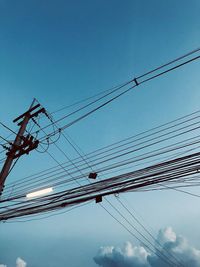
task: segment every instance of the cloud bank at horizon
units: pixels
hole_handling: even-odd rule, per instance
[[[200,267],[200,250],[197,249],[189,245],[187,240],[182,236],[177,234],[173,231],[171,227],[168,227],[163,230],[160,230],[157,237],[157,243],[155,242],[154,253],[149,252],[147,248],[143,247],[142,245],[136,246],[130,242],[126,242],[122,248],[113,246],[101,247],[94,258],[94,262],[98,265],[104,267],[165,267],[170,266],[166,262],[156,255],[159,254],[156,244],[160,243],[159,251],[166,256],[168,259],[171,254],[171,261],[175,262],[176,260],[174,258],[178,259],[179,263],[185,266]]]

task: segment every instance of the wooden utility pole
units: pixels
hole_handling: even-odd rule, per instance
[[[0,195],[2,194],[4,186],[5,181],[11,169],[13,161],[18,158],[23,154],[27,154],[32,150],[38,147],[39,141],[34,139],[34,137],[28,134],[29,135],[24,136],[26,129],[28,123],[31,118],[38,116],[39,113],[44,112],[45,112],[44,108],[39,109],[39,110],[32,114],[32,111],[35,110],[40,107],[40,103],[34,106],[35,100],[36,99],[34,99],[28,111],[27,111],[15,119],[13,122],[17,122],[21,119],[23,120],[17,124],[20,126],[20,127],[15,139],[13,143],[8,150],[7,154],[6,152],[7,157],[0,174]]]

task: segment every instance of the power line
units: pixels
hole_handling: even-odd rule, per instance
[[[176,148],[171,148],[170,147],[172,147],[172,145],[166,146],[167,150],[165,152],[164,150],[164,153],[172,151],[176,149],[182,148],[186,147],[190,145],[196,144],[200,141],[196,141],[189,143],[187,145],[187,143],[183,145],[175,147]],[[144,157],[146,155],[148,155],[147,157],[143,158],[139,157],[139,160],[146,159],[144,158],[149,158],[149,155],[152,156],[159,155],[163,153],[163,152],[159,153],[161,152],[154,154],[152,154],[152,152],[147,152],[142,155]],[[139,149],[135,149],[129,152],[131,152],[131,153],[138,150]],[[118,156],[116,157],[123,156],[121,155],[125,155],[128,153],[124,153]],[[161,151],[161,149],[159,149],[157,150],[152,151],[154,152]],[[99,163],[105,162],[109,160],[110,160],[110,159],[106,159],[106,161],[102,161]],[[92,161],[93,165],[92,166],[96,165],[98,163],[93,163]],[[139,156],[135,157],[132,159],[137,159],[138,157]],[[105,158],[105,154],[103,157],[97,159]],[[40,180],[41,176],[41,175],[39,175],[38,177]],[[115,163],[114,167],[116,168],[117,166]],[[159,142],[153,142],[155,143],[151,143],[154,144]],[[183,141],[179,142],[180,144],[184,142],[181,142]],[[125,161],[125,165],[126,163],[127,165],[127,161]],[[188,140],[185,141],[187,141],[191,139],[190,137]],[[122,164],[119,165],[124,165],[124,163]],[[130,162],[134,162],[133,160]],[[105,167],[104,167],[104,171],[105,171]],[[99,171],[103,171],[103,170],[99,170]],[[36,181],[36,179],[33,180]],[[165,139],[168,140],[170,139]],[[173,135],[172,137],[174,137]],[[169,149],[167,148],[170,148],[170,149]],[[115,158],[116,158],[115,156],[114,159]],[[112,159],[113,159],[112,157],[111,160]]]
[[[161,166],[163,167],[165,163],[163,163],[155,165],[157,169],[155,169],[159,172],[155,174],[159,177],[154,181],[152,181],[152,175],[154,172],[154,167],[150,167],[146,169],[142,169],[139,171],[127,173],[115,176],[109,179],[103,180],[101,184],[96,183],[82,186],[74,189],[75,194],[77,189],[78,196],[82,199],[78,199],[74,202],[72,201],[68,204],[75,203],[80,203],[83,201],[88,201],[92,197],[96,197],[96,195],[90,196],[92,189],[94,194],[102,191],[104,196],[114,193],[107,190],[114,186],[115,190],[114,192],[124,192],[124,190],[131,190],[136,189],[140,187],[147,186],[151,186],[160,183],[160,170]],[[88,116],[102,107],[110,103],[135,87],[141,84],[151,80],[180,67],[193,61],[197,60],[200,56],[197,56],[170,68],[154,75],[143,80],[139,81],[139,76],[124,84],[120,87],[115,88],[114,91],[110,92],[86,105],[69,114],[46,126],[41,127],[41,131],[50,126],[54,125],[58,122],[92,105],[105,98],[111,96],[111,94],[117,92],[122,89],[130,83],[135,81],[135,84],[127,89],[121,92],[109,99],[102,103],[98,106],[89,111],[67,124],[55,130],[50,134],[45,133],[45,137],[40,139],[40,141],[45,140],[56,134],[77,122],[82,119]],[[174,179],[178,179],[186,176],[195,174],[197,162],[195,156],[191,163],[189,155],[185,158],[188,162],[181,164],[182,170],[180,170],[180,166],[175,164],[181,158],[174,159],[174,163],[172,160],[172,169],[169,169],[166,165],[166,175],[162,181],[170,181]],[[100,156],[98,159],[100,164],[104,164],[109,160],[113,160],[119,157],[128,155],[128,154],[161,142],[169,140],[169,137],[165,138],[155,142],[155,137],[151,140],[150,138],[147,142],[154,141],[149,144],[143,145],[135,150],[129,151],[130,147],[126,148],[127,152],[123,153],[122,148],[116,152],[119,154],[112,153],[108,154],[107,159],[102,161]],[[50,198],[44,198],[45,203],[43,207],[41,205],[38,211],[45,211],[49,209],[58,209],[57,203],[60,203],[63,198],[62,192],[59,192],[53,199],[54,195]],[[187,128],[189,129],[175,135],[173,137],[178,137],[182,134],[188,133],[195,130],[199,129],[198,122],[185,126],[178,130],[182,130]],[[117,168],[124,165],[131,163],[126,161],[122,162],[119,162],[105,166],[101,169],[102,171],[109,170],[112,168]],[[127,174],[129,179],[132,175],[136,175],[138,178],[134,181],[141,181],[141,179],[144,179],[144,183],[136,185],[136,187],[131,187],[129,183],[133,181],[126,181]],[[35,208],[32,202],[27,203],[30,207],[27,208],[28,212],[28,215],[36,212]],[[142,176],[147,169],[149,173],[149,177]],[[19,211],[13,210],[10,215],[8,214],[7,218],[12,218],[12,212],[21,212]],[[75,161],[71,164],[80,171],[77,167]],[[120,181],[112,185],[113,179]],[[167,134],[172,134],[176,131],[174,130]],[[59,168],[65,168],[61,163]],[[150,71],[150,73],[153,73],[157,69]],[[159,70],[163,68],[164,65],[158,68]],[[165,67],[169,65],[170,63],[166,63]],[[83,157],[80,162],[80,163],[84,161]],[[192,164],[196,164],[194,169]],[[142,74],[143,77],[148,74]],[[97,161],[93,162],[95,167],[96,162]],[[194,125],[196,127],[189,128]],[[159,137],[166,136],[164,134]],[[71,190],[67,190],[70,194]],[[198,153],[193,155],[198,156]],[[140,145],[144,143],[142,141]],[[63,203],[59,204],[63,206]],[[174,169],[176,171],[173,173]],[[121,189],[121,184],[123,186]],[[69,173],[72,175],[72,172]],[[176,61],[175,59],[173,63]],[[26,211],[26,207],[24,211]],[[101,189],[102,184],[103,186]]]
[[[17,135],[17,133],[3,123],[1,121],[0,124],[1,125],[12,133],[16,135]]]
[[[109,92],[119,88],[126,84],[127,83],[124,83],[113,87],[100,92],[94,95],[83,99],[73,103],[73,104],[68,105],[58,109],[50,113],[50,115],[52,115],[56,113],[72,107],[87,101],[91,99],[95,98],[101,95]]]
[[[3,137],[1,135],[0,138],[7,143],[9,143],[9,141]]]
[[[101,206],[112,218],[126,230],[130,234],[140,242],[143,246],[148,248],[148,250],[152,252],[152,253],[157,255],[158,257],[159,258],[168,265],[170,266],[174,266],[172,262],[168,259],[164,257],[164,258],[152,249],[151,246],[148,245],[143,241],[135,234],[123,223],[109,211],[108,210],[106,207],[101,204]]]
[[[113,205],[106,197],[105,199],[110,206],[115,209],[118,213],[119,214],[136,230],[138,234],[139,234],[148,242],[152,245],[152,243],[146,238],[131,224],[130,223],[127,218],[125,218],[117,208],[113,206]],[[84,161],[85,161],[89,168],[91,168],[87,161],[85,159],[82,155],[76,148],[69,140],[62,131],[62,134],[65,139],[73,148],[77,153],[83,160]],[[55,144],[58,149],[68,158],[64,152]],[[59,128],[56,123],[55,124],[52,117],[51,119],[52,123],[53,123]],[[166,256],[164,255],[161,253],[162,256]],[[77,167],[78,171],[81,171],[78,169]],[[160,252],[159,253],[160,255]]]
[[[145,237],[130,223],[127,218],[125,218],[117,208],[113,206],[113,205],[107,198],[105,199],[110,206],[115,209],[118,213],[119,214],[136,230],[138,234],[139,234],[148,242],[152,245],[152,243]],[[82,155],[76,148],[69,140],[64,134],[62,131],[62,134],[65,139],[72,147],[83,160],[84,161],[85,161],[89,168],[91,168],[87,161],[85,159]],[[58,149],[68,158],[66,154],[64,153],[62,149],[61,149],[55,144]],[[159,255],[161,253],[162,256],[166,256],[162,254],[163,253],[159,251]],[[54,123],[53,118],[51,118],[52,123]],[[56,123],[55,122],[56,127],[58,127]],[[77,167],[78,171],[82,172],[78,169]]]
[[[159,70],[185,58],[200,51],[200,48],[197,48],[175,59],[157,67],[137,77],[136,79],[140,79]],[[53,114],[69,108],[78,104],[80,104],[86,101],[96,97],[102,94],[104,94],[109,91],[111,91],[117,88],[118,88],[124,84],[126,83],[124,83],[106,90],[102,91],[99,93],[76,102],[72,104],[56,110],[50,113]]]
[[[178,258],[167,249],[160,244],[160,243],[153,235],[144,225],[145,224],[142,224],[136,216],[136,215],[132,214],[134,213],[129,210],[131,209],[128,209],[122,201],[118,198],[120,197],[116,198],[117,200],[120,204],[131,216],[142,228],[153,240],[155,245],[157,245],[163,249],[167,254],[169,256],[174,259],[175,259],[175,261],[179,264],[183,265],[183,264],[179,258]]]
[[[152,69],[154,70],[149,71],[144,74],[141,75],[137,77],[138,79],[142,78],[159,70],[179,61],[187,57],[200,51],[200,48],[196,48],[198,49],[195,49],[175,59],[171,61],[169,61],[169,62],[157,67],[157,68]]]
[[[135,84],[127,89],[106,101],[95,108],[94,108],[88,112],[60,128],[62,130],[71,126],[77,122],[88,116],[105,106],[112,102],[123,95],[141,84],[145,83],[156,78],[174,70],[183,66],[196,60],[200,58],[200,56],[196,56],[179,64],[152,76],[145,79],[141,81],[138,80],[141,79],[137,77],[129,81],[120,87],[116,89],[112,92],[109,92],[109,94],[102,97],[82,107],[75,111],[56,120],[55,122],[59,122],[76,113],[95,103],[113,93],[116,92],[132,82],[135,82]],[[44,125],[43,129],[47,128],[52,125],[50,124],[45,126]],[[142,75],[138,77],[142,77],[146,75]],[[155,71],[150,71],[150,73],[154,72]]]
[[[179,141],[176,145],[180,144],[180,148],[179,146],[175,146],[175,148],[172,148],[171,150],[170,146],[173,147],[173,145],[169,145],[164,148],[168,150],[166,150],[165,153],[168,152],[175,150],[173,149],[183,148],[189,145],[197,144],[198,140],[196,142],[194,138],[194,140],[194,141],[190,143],[182,145],[183,141]],[[148,156],[144,158],[149,158],[149,156],[153,156],[158,155],[161,153],[158,151],[163,151],[161,149],[155,150],[154,151],[157,152],[157,151],[160,153],[153,154],[150,152],[145,153],[139,157],[139,161],[140,159],[141,161],[146,154]],[[171,138],[178,137],[180,136],[180,132],[179,135],[173,135],[169,138],[158,141],[150,143],[150,145],[154,145],[159,143],[161,141],[166,141],[171,139]],[[116,158],[117,157],[113,157],[111,158],[107,158],[106,161],[100,161],[95,163],[95,161],[94,160],[90,161],[93,163],[93,166],[97,164],[97,163],[99,164],[105,162],[114,158]],[[128,153],[131,152],[132,153],[141,149],[144,149],[144,146],[142,146],[129,151],[128,152]],[[38,176],[39,181],[43,175],[41,171],[38,175]],[[99,160],[102,158],[104,159],[107,155],[100,156],[102,157],[96,158]],[[116,156],[119,157],[123,155],[126,155],[127,153],[123,153]],[[191,140],[192,140],[191,137],[187,140],[186,138],[184,141],[185,142]],[[20,184],[24,180],[23,178],[21,182],[21,179],[18,183]],[[159,138],[164,135],[160,135],[155,138]],[[119,152],[117,153],[124,151],[121,149],[117,151]],[[126,161],[122,164],[119,165],[122,165],[127,164]],[[50,168],[50,172],[52,175],[52,168]],[[94,158],[94,156],[95,155],[91,154],[91,157]],[[113,155],[113,153],[109,154],[108,154],[109,156]],[[105,167],[104,169],[98,171],[105,171]],[[31,182],[33,176],[30,176]],[[139,144],[134,144],[134,147],[138,145]],[[115,163],[114,167],[116,168],[117,166]],[[38,179],[34,178],[33,180],[35,181]],[[149,139],[148,142],[152,140],[154,139]],[[145,146],[146,147],[150,146],[149,145],[149,144]],[[134,159],[133,157],[134,160],[138,158],[138,156]],[[130,163],[135,161],[131,160]],[[45,181],[44,177],[42,180]],[[129,150],[131,148],[130,146]],[[126,147],[125,150],[127,149]],[[81,162],[80,160],[80,162],[79,165]],[[16,187],[16,182],[15,185]],[[165,130],[164,128],[163,130]],[[197,137],[193,137],[195,138]],[[84,166],[83,164],[82,166]],[[80,165],[79,166],[80,168]]]
[[[199,163],[200,153],[193,153],[193,154],[178,158],[158,164],[153,165],[139,170],[135,171],[112,177],[108,179],[90,184],[62,191],[62,192],[52,194],[51,196],[43,197],[38,198],[38,203],[31,200],[17,204],[18,208],[12,209],[9,208],[9,211],[1,212],[0,220],[3,220],[15,217],[26,216],[30,214],[34,214],[63,207],[86,202],[96,198],[98,195],[105,196],[117,193],[129,192],[143,187],[146,188],[158,184],[174,180],[178,182],[185,177],[193,175],[198,175],[197,171],[200,167]],[[2,201],[0,202],[7,202],[16,198]],[[31,207],[26,208],[27,205]]]
[[[51,217],[55,217],[56,216],[65,214],[75,209],[85,206],[90,204],[92,202],[88,202],[83,204],[82,204],[78,206],[75,206],[67,210],[60,212],[56,212],[52,214],[52,213],[53,212],[48,212],[46,213],[51,213],[50,215],[45,215],[43,216],[39,215],[38,214],[39,218],[35,218],[35,215],[34,218],[29,219],[25,220],[18,220],[6,221],[2,223],[24,223],[32,221],[47,219]]]

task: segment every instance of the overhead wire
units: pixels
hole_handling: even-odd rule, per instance
[[[181,147],[179,148],[185,147],[189,145],[197,144],[199,141],[194,141],[194,143],[189,144],[191,143],[188,144],[183,145],[185,146],[179,146]],[[144,154],[143,155],[143,156],[147,154],[147,155],[152,153],[153,152],[148,152]],[[166,152],[175,150],[173,149],[171,150],[167,150]],[[182,142],[183,141],[179,142],[181,145]],[[167,146],[166,148],[170,147],[171,146]],[[180,147],[178,147],[174,148],[176,149]],[[158,149],[158,151],[160,150],[162,149]],[[158,156],[160,154],[159,152]],[[139,156],[135,157],[138,158],[138,157]],[[134,149],[133,151],[135,151]],[[147,156],[146,158],[148,158]],[[196,138],[196,137],[195,136],[195,138]],[[190,139],[191,139],[191,138],[190,137]],[[189,140],[189,139],[188,138],[188,140]],[[186,141],[187,141],[187,140],[186,139]],[[177,142],[177,144],[178,144],[178,143]],[[136,149],[136,151],[137,151],[137,150]],[[156,151],[156,150],[155,149],[155,151]],[[153,155],[154,157],[154,154]],[[125,162],[126,164],[126,161]],[[132,160],[132,162],[133,162],[133,161]],[[96,164],[97,164],[97,163],[96,162]],[[39,175],[39,177],[40,177],[40,176]],[[35,178],[35,180],[36,180],[36,179]]]
[[[92,198],[95,198],[95,194],[101,190],[101,195],[104,196],[109,195],[114,193],[118,193],[132,190],[135,188],[146,186],[150,186],[157,183],[169,181],[175,179],[179,179],[189,175],[194,175],[199,168],[198,161],[199,153],[195,153],[190,155],[169,161],[159,164],[154,165],[151,167],[147,167],[143,169],[136,171],[113,177],[110,179],[108,179],[88,185],[81,186],[81,195],[78,193],[80,200],[75,200],[69,203],[75,203],[85,201],[92,199],[91,193],[94,194]],[[55,196],[59,195],[59,203],[65,195],[65,199],[68,194],[72,194],[69,192],[74,192],[79,191],[79,187],[77,188],[63,191],[64,195],[62,197],[62,192],[54,194],[48,198],[49,200]],[[128,180],[135,175],[137,176],[132,180]],[[108,191],[111,187],[113,192]],[[45,208],[43,204],[41,209]],[[144,180],[144,182],[140,182],[140,180]],[[132,186],[132,181],[135,183]],[[138,181],[140,183],[137,185]],[[53,203],[56,204],[57,201]],[[154,177],[152,181],[152,177]]]
[[[141,84],[145,83],[158,77],[174,70],[200,58],[200,56],[196,56],[179,64],[152,76],[145,79],[139,82],[137,77],[133,79],[126,83],[127,85],[131,83],[131,82],[135,82],[135,84],[122,92],[114,96],[108,100],[107,100],[98,106],[89,111],[65,125],[60,128],[62,130],[71,126],[77,122],[88,116],[105,106],[123,95]],[[84,109],[90,105],[90,103],[85,106],[82,107],[75,111],[56,120],[56,122],[59,122],[74,114],[83,109]],[[44,125],[43,129],[47,128],[52,125],[50,124],[45,126]],[[124,86],[114,90],[118,90],[122,89]],[[103,97],[104,99],[104,96],[100,98],[100,101]],[[97,100],[95,100],[95,103],[99,101]],[[111,93],[110,91],[109,96]]]
[[[11,133],[16,135],[16,132],[11,129],[11,128],[7,126],[3,123],[0,121],[0,125],[1,125],[6,129],[10,131]]]
[[[109,202],[112,207],[113,207],[113,206],[108,200],[108,204]],[[120,211],[119,211],[115,208],[118,212],[120,214],[121,214]],[[56,145],[56,144],[55,143],[55,145]],[[80,155],[80,154],[79,153],[79,155]],[[127,222],[127,219],[126,220]],[[129,223],[130,225],[130,222]],[[136,228],[136,230],[137,230],[137,229]],[[145,237],[144,236],[144,238],[145,238]],[[147,240],[148,242],[148,239]]]
[[[137,230],[137,228],[130,223],[127,218],[124,217],[124,215],[122,215],[118,208],[111,203],[107,198],[105,198],[106,202],[113,208],[117,211],[118,214],[122,216],[122,218],[126,220],[126,223],[127,221],[139,235],[140,235],[148,242],[152,245],[152,243],[143,235]],[[132,216],[139,224],[150,236],[156,244],[157,244],[161,247],[161,245],[153,236],[139,221],[125,206],[122,202],[122,201],[117,198],[119,197],[116,197],[117,201],[127,210],[129,211],[129,212]],[[63,131],[62,134],[66,141],[70,144],[80,157],[85,161],[89,168],[91,168],[91,171],[93,171],[92,167],[90,167],[90,166],[83,155],[79,152],[76,148],[69,140],[65,135]],[[168,255],[174,259],[178,265],[176,266],[184,266],[182,262],[178,259],[166,249],[164,248],[162,248],[162,249],[166,251]],[[162,250],[161,252],[158,248],[159,254],[160,252],[162,256],[163,255]],[[51,118],[52,123],[54,123],[53,118]],[[55,124],[58,129],[60,127],[56,125],[58,124]],[[76,142],[75,145],[77,146]],[[78,149],[80,150],[79,146]],[[102,207],[102,204],[101,205]]]
[[[112,203],[106,198],[105,199],[109,205],[117,211],[119,215],[123,217],[129,224],[130,225],[135,229],[137,233],[141,235],[148,243],[149,241],[152,246],[152,243],[135,228],[137,227],[135,227],[129,222],[127,218],[124,217],[118,209],[119,208],[114,207]],[[77,153],[81,158],[82,156],[83,161],[85,161],[89,168],[91,168],[91,172],[92,171],[93,171],[92,167],[91,167],[90,166],[86,160],[84,156],[83,157],[82,155],[76,148],[69,140],[65,135],[63,131],[62,134],[64,138],[72,147]],[[52,123],[54,123],[53,118],[51,118]],[[55,123],[56,127],[58,127],[57,124],[56,125]],[[61,151],[62,153],[62,150]],[[65,153],[64,154],[65,156]]]
[[[87,154],[87,158],[90,154],[93,159],[95,156],[103,154],[104,152],[96,153],[103,150],[106,150],[107,148],[115,146],[114,148],[111,148],[111,152],[114,149],[121,147],[128,144],[133,143],[137,141],[144,140],[145,138],[153,136],[157,134],[173,128],[183,124],[191,121],[192,120],[196,119],[200,116],[196,116],[188,120],[184,120],[184,121],[174,125],[169,126],[167,125],[169,125],[175,122],[179,121],[192,115],[200,112],[200,111],[198,111],[185,116],[180,118],[176,120],[174,120],[170,122],[157,127],[155,127],[149,130],[132,136],[121,141],[119,141],[108,146],[98,149]],[[157,130],[159,131],[157,131],[147,135],[143,136],[145,134],[153,131],[155,130]],[[122,142],[129,141],[122,145],[117,145],[122,143],[124,143]],[[169,127],[167,127],[163,129],[162,128],[163,126],[167,126]],[[109,152],[110,150],[110,149],[105,152]],[[161,136],[157,136],[158,139]],[[53,168],[50,168],[51,172]],[[40,174],[44,171],[40,172],[38,173]],[[160,128],[162,129],[160,130],[158,130],[159,128]],[[141,135],[143,137],[140,137]],[[141,144],[140,142],[139,144]],[[31,176],[32,178],[32,175]]]
[[[39,181],[41,179],[41,175],[39,175],[38,177]],[[132,150],[132,152],[136,151],[140,148]],[[198,141],[194,141],[194,144],[197,144]],[[120,155],[119,153],[119,157],[120,156],[124,154],[126,155],[127,154],[123,153]],[[152,145],[157,143],[158,142],[154,142],[153,144],[152,142]],[[147,152],[147,155],[151,153],[152,152]],[[169,140],[170,139],[167,139],[163,141]],[[110,159],[108,158],[105,162]],[[143,149],[143,147],[142,147],[139,149]],[[101,161],[98,163],[102,163],[102,161]],[[96,162],[93,164],[97,164],[97,162]],[[171,136],[172,139],[174,136]],[[178,143],[182,144],[181,143],[182,141]],[[116,167],[116,164],[113,166]],[[52,171],[49,172],[52,174]],[[190,144],[186,145],[188,144],[185,145],[187,146]],[[99,158],[97,159],[102,159],[100,158]],[[84,166],[84,164],[81,165]],[[125,165],[123,164],[122,164],[120,165]],[[33,180],[36,181],[36,179]],[[43,181],[45,181],[44,178]],[[191,137],[190,139],[192,140]],[[103,159],[105,156],[104,154],[104,156]],[[126,160],[125,163],[126,165]],[[194,138],[196,138],[195,136]],[[193,144],[192,142],[191,144]],[[72,168],[71,170],[73,170]],[[159,152],[159,149],[158,150]]]
[[[56,177],[52,179],[53,180],[55,180],[55,178],[57,178],[56,181],[57,179],[58,181],[58,175],[57,177],[55,176]],[[167,151],[171,151],[169,150],[164,152],[164,153],[169,152]],[[154,154],[150,156],[155,156],[155,154]],[[16,185],[15,183],[15,187],[18,187]],[[185,146],[186,145],[182,146],[185,147]],[[159,152],[158,156],[160,154]],[[138,157],[137,155],[136,159]],[[131,161],[134,162],[134,160]],[[48,184],[46,183],[45,183],[46,185]],[[56,184],[57,183],[53,184],[56,185]],[[145,157],[148,158],[150,157]],[[177,149],[176,147],[175,149]],[[194,144],[195,144],[195,143],[194,142]],[[159,150],[160,150],[160,149],[159,148]],[[173,148],[173,150],[174,150],[174,149]],[[141,160],[141,159],[140,158],[140,160]],[[137,159],[137,161],[138,161],[138,160]],[[138,164],[137,163],[137,165],[138,165]],[[109,167],[109,169],[110,169],[110,168]],[[50,177],[51,177],[51,176],[50,175]],[[40,176],[40,178],[41,178],[41,177]],[[77,176],[77,178],[78,178],[78,177]],[[80,178],[81,178],[81,177],[80,176]],[[59,183],[58,182],[58,184],[59,184]],[[52,184],[52,186],[53,186],[53,185]]]
[[[68,127],[77,122],[83,118],[86,117],[94,112],[105,105],[106,105],[114,100],[120,96],[125,93],[125,91],[110,99],[103,103],[99,106],[83,115],[71,122],[63,126],[58,130],[63,130]],[[144,81],[139,82],[139,84],[135,84],[135,85],[131,87],[133,87],[137,86],[142,83],[148,81],[166,73],[177,68],[195,60],[199,58],[200,56],[197,57],[189,60],[190,61],[184,62],[182,63],[177,66],[174,66],[174,67],[164,71],[151,77],[150,77]],[[184,173],[182,172],[179,173],[181,174],[177,173],[178,177]],[[166,181],[167,180],[172,178],[166,177]],[[30,211],[29,215],[30,214],[35,211]],[[57,133],[55,132],[53,132],[53,135]],[[130,88],[126,89],[128,90],[132,89]],[[138,82],[137,80],[134,82]],[[43,138],[39,139],[42,140],[42,139]],[[134,78],[133,81],[135,80]],[[191,171],[193,170],[192,168]]]
[[[161,259],[161,261],[166,263],[169,266],[174,266],[174,262],[172,261],[168,258],[164,256],[164,257],[157,252],[155,252],[151,246],[147,244],[143,241],[131,230],[118,219],[117,218],[117,217],[112,214],[104,205],[101,205],[106,212],[119,224],[136,239],[146,248],[151,252],[157,256],[157,257]],[[178,266],[180,266],[179,264]]]
[[[137,77],[136,79],[140,79],[159,70],[172,64],[185,58],[191,55],[200,51],[200,48],[197,48],[181,56],[176,58],[176,59],[169,61],[169,62],[159,66]],[[63,110],[86,101],[90,99],[94,98],[100,95],[117,88],[123,85],[124,83],[119,85],[106,90],[99,92],[101,93],[96,94],[91,97],[88,97],[79,101],[76,102],[71,105],[66,106],[62,108],[56,110],[50,113],[53,114]]]
[[[132,213],[128,207],[127,209],[127,207],[119,197],[116,198],[120,204],[128,213],[134,220],[150,237],[153,241],[155,246],[158,246],[157,249],[161,249],[165,251],[168,257],[173,258],[176,262],[177,263],[183,266],[185,266],[184,265],[181,259],[173,254],[173,253],[166,248],[162,246],[162,245],[153,235],[147,228],[144,224],[142,224],[140,220],[136,217],[136,215]]]

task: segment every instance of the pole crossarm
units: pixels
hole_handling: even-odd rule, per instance
[[[6,179],[9,174],[13,161],[14,160],[20,157],[25,154],[29,154],[29,152],[37,148],[39,144],[39,140],[35,139],[32,135],[28,134],[29,135],[24,136],[25,131],[29,121],[31,119],[38,116],[41,113],[46,113],[45,109],[40,107],[40,104],[34,105],[35,101],[35,99],[34,99],[29,109],[21,115],[12,121],[15,122],[13,123],[18,122],[18,126],[20,126],[18,133],[16,135],[14,142],[7,148],[8,152],[6,154],[7,157],[2,169],[0,173],[0,195],[2,194],[5,182]],[[39,110],[36,109],[40,108]],[[22,120],[19,122],[17,121]]]

